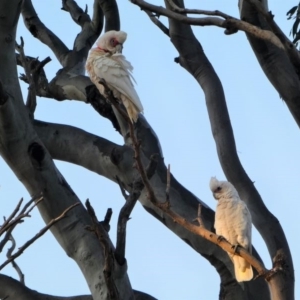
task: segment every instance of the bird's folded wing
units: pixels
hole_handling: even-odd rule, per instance
[[[96,75],[100,78],[104,78],[107,83],[124,95],[137,107],[139,111],[143,111],[143,107],[139,98],[135,90],[132,82],[130,78],[130,69],[126,69],[117,59],[113,59],[112,57],[101,56],[95,60],[94,67],[94,71]],[[132,66],[128,61],[128,67]]]
[[[252,247],[251,243],[252,237],[251,230],[252,222],[251,215],[244,201],[240,200],[238,203],[237,210],[239,210],[240,220],[238,225],[236,228],[238,239],[238,243],[251,253]],[[240,237],[242,237],[242,239],[239,238]]]

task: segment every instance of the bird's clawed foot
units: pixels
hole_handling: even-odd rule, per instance
[[[235,244],[237,245],[232,245],[232,250],[233,248],[235,255],[237,252],[237,248],[241,245]]]
[[[219,235],[217,239],[218,242],[227,241],[226,238],[220,235]]]

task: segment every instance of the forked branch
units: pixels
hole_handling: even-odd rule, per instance
[[[66,209],[62,212],[62,214],[57,217],[53,219],[43,228],[32,238],[26,242],[23,246],[20,247],[18,251],[11,255],[4,263],[0,265],[0,270],[1,270],[8,264],[13,261],[18,257],[32,244],[40,237],[45,233],[56,223],[65,217],[68,212],[76,206],[80,204],[81,203],[77,202]]]
[[[164,16],[181,22],[187,24],[201,26],[215,26],[220,27],[226,29],[225,33],[232,32],[234,28],[236,30],[240,30],[250,34],[255,37],[261,39],[266,40],[274,44],[279,48],[284,49],[284,47],[281,42],[279,38],[272,32],[268,30],[264,30],[239,19],[233,17],[219,11],[192,10],[181,9],[177,13],[178,9],[174,11],[169,9],[159,6],[154,5],[142,0],[129,0],[134,4],[140,7],[142,10],[154,13],[158,16]],[[184,14],[188,13],[203,14],[211,17],[195,18],[189,17]]]

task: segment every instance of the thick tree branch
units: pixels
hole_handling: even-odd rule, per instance
[[[134,153],[130,146],[119,146],[115,144],[79,129],[69,126],[35,121],[35,128],[53,157],[57,159],[74,163],[80,165],[109,179],[116,182],[116,176],[124,183],[126,190],[130,192],[132,188],[131,184],[137,178],[138,174],[136,170],[132,168],[134,161]],[[231,298],[242,300],[243,291],[240,286],[232,278],[232,264],[228,256],[223,250],[202,238],[197,236],[183,228],[149,201],[147,193],[143,190],[139,200],[145,209],[212,263],[218,270],[223,278],[223,283],[227,285],[229,295],[235,294],[237,298]],[[202,219],[203,223],[208,230],[213,230],[214,214],[212,210],[178,183],[172,175],[171,180],[172,184],[169,192],[172,209],[191,223],[197,215],[199,203],[202,203]],[[143,166],[149,164],[147,157],[151,157],[151,153],[160,153],[160,149],[156,135],[141,116],[137,132],[138,136],[138,140],[141,140],[141,155],[143,162]],[[155,173],[151,179],[151,184],[154,185],[156,197],[159,197],[159,201],[164,202],[165,198],[167,171],[162,158],[158,155],[158,162]],[[249,283],[262,291],[262,297],[265,296],[264,291],[264,285],[261,285],[262,279],[258,279],[255,283]],[[256,300],[269,298],[256,298]]]
[[[116,0],[98,0],[98,3],[101,9],[104,14],[105,20],[105,31],[115,30],[119,31],[120,29],[120,21],[118,8]]]
[[[126,201],[119,214],[117,230],[117,241],[116,245],[115,256],[119,264],[124,264],[126,258],[125,254],[126,246],[126,231],[127,223],[130,218],[130,215],[136,203],[140,196],[144,186],[142,179],[140,178],[133,182],[131,191],[129,195],[127,195],[123,186],[123,183],[117,178],[118,183],[120,187],[122,194]],[[157,160],[155,155],[153,155],[150,162],[145,171],[147,178],[150,179],[154,174],[157,164]]]
[[[269,25],[273,33],[279,38],[281,42],[284,46],[286,52],[290,59],[292,63],[298,71],[298,75],[300,72],[300,56],[299,52],[296,47],[289,39],[280,28],[277,24],[274,19],[274,14],[273,16],[271,12],[268,12],[261,2],[257,0],[245,0],[248,1],[255,8],[260,15],[262,15]]]
[[[98,37],[102,31],[103,27],[104,19],[104,15],[98,0],[94,0],[93,9],[92,24],[92,25],[95,29],[96,32],[98,32]]]
[[[20,10],[20,0],[6,0],[0,2],[0,10],[5,14],[6,18],[0,18],[0,40],[5,41],[0,48],[0,80],[3,84],[3,89],[8,98],[0,107],[0,154],[27,189],[32,196],[43,192],[44,201],[38,207],[43,219],[47,223],[68,207],[80,201],[55,166],[47,150],[38,137],[34,129],[24,106],[16,72],[15,49],[15,33]],[[68,217],[54,224],[50,229],[69,257],[73,258],[79,266],[90,288],[94,300],[99,300],[108,295],[108,291],[102,271],[104,260],[104,253],[95,236],[86,231],[85,227],[92,222],[83,206],[79,205],[69,213]],[[120,277],[117,283],[117,287],[124,299],[132,299],[133,293],[126,272],[122,272],[124,277]]]
[[[74,22],[83,28],[86,22],[91,22],[91,20],[88,14],[87,13],[87,6],[84,12],[74,0],[62,0],[62,7],[61,9],[66,11],[69,12]]]
[[[22,15],[26,26],[33,36],[39,39],[43,43],[47,45],[53,52],[62,66],[66,66],[66,58],[69,50],[63,42],[50,30],[42,23],[37,14],[32,4],[31,0],[24,0],[22,8]]]
[[[45,294],[40,293],[34,290],[32,290],[22,284],[18,281],[6,275],[0,274],[0,287],[1,285],[0,293],[0,299],[18,300],[22,299],[23,300],[93,300],[93,297],[90,295],[70,296],[66,297],[56,296]],[[147,294],[138,291],[134,291],[135,300],[158,300],[153,297]]]
[[[106,299],[113,300],[121,300],[122,298],[118,291],[116,284],[115,270],[114,265],[115,267],[114,251],[109,238],[107,232],[100,223],[97,218],[94,210],[88,199],[85,204],[86,204],[87,210],[90,216],[92,221],[92,225],[88,229],[94,232],[102,246],[104,250],[105,256],[105,262],[103,272],[105,279],[106,284],[108,288],[108,298]]]
[[[103,27],[103,15],[101,10],[97,4],[97,0],[94,0],[94,11],[93,20],[91,20],[87,12],[87,5],[85,11],[82,10],[74,0],[62,0],[62,9],[69,12],[74,22],[81,26],[81,32],[77,36],[74,43],[73,52],[74,52],[72,56],[72,52],[69,54],[70,58],[74,56],[75,53],[80,52],[77,54],[80,54],[78,58],[73,58],[70,60],[80,60],[79,57],[82,56],[82,58],[86,59],[88,52],[101,32]],[[70,66],[70,61],[68,63]]]
[[[290,52],[293,52],[292,47],[290,51],[288,56],[286,52],[279,49],[266,41],[262,41],[255,38],[250,35],[246,35],[262,69],[269,80],[274,87],[276,89],[287,105],[297,124],[300,128],[300,88],[298,63],[294,63],[294,57]],[[240,8],[241,14],[241,18],[256,26],[266,30],[271,30],[271,28],[265,17],[258,13],[248,1],[242,1],[242,5]]]
[[[227,29],[235,29],[243,31],[248,33],[257,38],[269,41],[275,45],[279,48],[283,49],[284,48],[282,44],[278,38],[273,32],[261,29],[248,23],[227,15],[223,13],[217,11],[211,12],[205,12],[212,16],[219,16],[223,18],[214,17],[194,18],[188,17],[180,13],[177,13],[161,6],[156,6],[142,0],[131,0],[132,3],[137,5],[144,10],[152,12],[176,20],[185,24],[195,25],[202,26],[216,26]],[[202,14],[206,11],[201,11]]]

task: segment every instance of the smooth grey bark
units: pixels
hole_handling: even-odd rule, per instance
[[[1,16],[0,21],[0,80],[1,84],[0,107],[0,154],[32,196],[43,193],[44,200],[37,206],[46,223],[59,215],[69,206],[80,201],[55,166],[48,152],[34,130],[27,110],[23,102],[17,75],[15,55],[15,34],[21,7],[22,0],[0,1]],[[93,296],[94,300],[108,299],[109,292],[106,286],[103,271],[104,265],[104,249],[94,234],[86,230],[86,226],[91,224],[91,220],[83,206],[79,205],[68,213],[68,217],[55,224],[50,230],[67,254],[75,260],[84,275]],[[135,299],[127,276],[125,266],[121,267],[115,265],[114,275],[119,279],[115,282],[122,299]]]
[[[26,300],[93,300],[93,297],[90,295],[83,295],[64,297],[49,295],[37,292],[37,291],[30,289],[22,284],[18,281],[6,275],[0,274],[0,299],[21,300],[19,299]],[[146,294],[139,291],[134,291],[135,300],[156,300],[156,298]]]
[[[300,94],[299,67],[298,62],[293,61],[293,57],[289,56],[287,51],[278,48],[266,41],[257,40],[253,36],[247,35],[250,44],[255,54],[262,69],[274,87],[286,103],[298,126],[300,126]],[[288,244],[283,231],[278,220],[263,206],[256,209],[258,223],[257,228],[266,242],[274,267],[280,271],[272,277],[270,283],[274,287],[278,287],[271,289],[272,295],[272,299],[277,300],[294,299],[294,286],[295,282],[293,261]],[[240,9],[242,19],[263,29],[272,30],[266,19],[247,1],[242,1]],[[266,10],[268,10],[267,1],[262,1]],[[248,202],[252,203],[253,199],[249,198]],[[247,185],[251,188],[252,182]],[[260,217],[263,213],[264,218]]]
[[[299,61],[298,64],[293,63],[285,51],[276,47],[267,41],[259,40],[247,34],[247,37],[254,53],[255,54],[260,65],[265,74],[271,83],[278,92],[287,105],[297,124],[300,126],[300,102]],[[242,19],[260,28],[273,31],[265,19],[251,4],[244,0],[240,5],[241,19]],[[267,11],[267,0],[263,1]],[[279,97],[276,101],[280,101]]]

